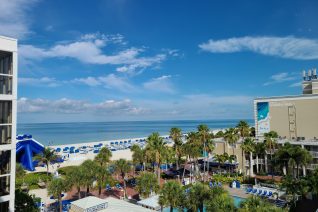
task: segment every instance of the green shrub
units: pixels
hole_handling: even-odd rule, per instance
[[[40,179],[44,182],[47,183],[51,181],[52,177],[51,175],[48,175],[48,177],[46,172],[38,172],[36,173],[31,173],[27,174],[23,177],[16,178],[16,187],[18,188],[22,186],[23,182],[28,185],[28,186],[30,190],[34,189],[38,189],[39,188],[38,183]]]
[[[58,169],[58,173],[62,175],[66,175],[70,172],[75,168],[78,166],[66,166],[68,167],[63,167]]]

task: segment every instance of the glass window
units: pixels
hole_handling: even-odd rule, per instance
[[[2,196],[9,195],[10,191],[9,193],[10,189],[10,176],[3,176],[1,177],[0,178],[0,197]]]
[[[11,139],[12,139],[11,137],[12,127],[11,125],[1,126],[0,124],[0,145],[5,144],[11,144]]]
[[[11,151],[9,150],[5,151],[0,151],[0,175],[9,174],[10,174],[11,160]]]
[[[12,94],[12,77],[10,76],[6,76],[0,75],[0,94],[5,94],[9,95]]]
[[[10,124],[12,121],[12,102],[10,101],[0,101],[0,124]]]
[[[8,212],[9,210],[9,201],[5,201],[7,202],[1,202],[0,205],[0,211],[3,212]]]
[[[12,54],[13,53],[9,52],[0,51],[0,74],[5,74],[12,75]]]

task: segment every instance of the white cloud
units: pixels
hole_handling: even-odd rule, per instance
[[[256,37],[247,36],[245,37],[232,38],[220,40],[212,40],[212,39],[205,43],[200,44],[199,46],[202,50],[207,51],[213,53],[229,53],[246,51],[250,51],[261,54],[265,55],[276,56],[284,58],[296,59],[303,60],[314,60],[318,59],[318,39],[297,38],[292,36],[284,37],[272,37],[268,36]]]
[[[143,84],[144,88],[150,90],[159,92],[170,93],[175,93],[175,90],[173,85],[171,81],[171,76],[169,75],[165,75],[160,77],[151,79],[150,81],[146,82]]]
[[[288,86],[291,87],[301,87],[302,86],[302,82],[298,82],[294,83]]]
[[[146,112],[146,110],[138,107],[134,106],[131,100],[127,99],[116,101],[118,100],[108,100],[98,103],[94,103],[82,100],[77,100],[64,98],[56,100],[42,99],[40,98],[36,99],[20,98],[18,101],[18,113],[52,113],[75,114],[88,113],[90,114],[99,113],[100,115],[105,114],[122,114],[137,115]]]
[[[281,72],[283,73],[280,73],[273,75],[270,77],[270,81],[267,82],[262,85],[267,86],[268,86],[268,85],[280,83],[288,81],[291,81],[297,79],[297,75],[293,74],[290,74],[286,72]]]
[[[3,0],[0,4],[0,34],[3,35],[21,39],[26,37],[27,35],[31,33],[30,28],[29,30],[30,21],[28,15],[30,11],[30,10],[35,4],[39,0]]]
[[[118,52],[106,54],[104,52],[104,47],[111,44],[120,45],[125,45],[122,35],[106,35],[98,33],[91,34],[84,34],[79,40],[71,42],[65,42],[57,44],[49,48],[42,48],[29,45],[20,45],[18,50],[23,61],[41,60],[47,58],[72,58],[84,63],[93,64],[97,64],[104,65],[102,64],[116,65],[118,66],[117,71],[131,74],[138,73],[146,68],[157,66],[166,59],[167,54],[162,53],[151,56],[143,56],[142,53],[146,50],[143,48],[127,48]]]
[[[47,77],[37,78],[22,78],[24,77],[18,79],[19,86],[20,85],[25,85],[39,87],[56,87],[60,85],[60,83],[54,78]]]
[[[110,75],[96,77],[78,78],[71,80],[72,83],[83,84],[90,86],[103,86],[110,89],[114,89],[119,90],[123,92],[131,92],[136,91],[136,89],[126,78],[117,76],[118,75],[112,74],[108,74]]]

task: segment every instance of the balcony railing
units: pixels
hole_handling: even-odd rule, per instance
[[[309,169],[310,169],[314,170],[318,168],[318,164],[311,164],[306,167]]]
[[[314,151],[309,151],[309,152],[312,156],[314,158],[318,158],[318,152]]]

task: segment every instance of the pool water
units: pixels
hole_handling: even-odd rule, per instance
[[[232,196],[232,197],[234,201],[234,205],[237,209],[239,207],[241,202],[245,200],[245,199],[240,197],[234,196]]]

